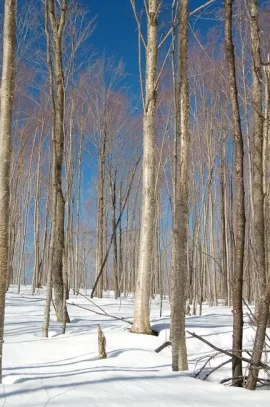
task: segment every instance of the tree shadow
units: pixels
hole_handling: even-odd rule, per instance
[[[22,387],[15,389],[8,390],[8,387],[5,388],[5,396],[6,398],[17,395],[23,395],[28,393],[32,393],[44,390],[47,391],[51,389],[70,389],[85,385],[90,385],[103,383],[103,384],[122,381],[125,382],[143,380],[162,380],[165,386],[167,380],[177,377],[184,377],[192,379],[192,376],[187,372],[175,372],[174,374],[164,375],[153,375],[117,376],[106,378],[82,381],[73,383],[68,381],[67,383],[54,385],[50,384],[50,385],[45,384],[40,386],[28,388],[24,388]],[[132,370],[127,370],[124,368],[118,368],[119,372],[123,371],[127,371],[132,372]],[[74,376],[73,372],[69,374],[61,377],[65,377]],[[22,383],[33,379],[23,380],[23,377],[22,380],[16,383]],[[55,375],[46,377],[47,378],[59,377]],[[41,379],[45,379],[45,377],[38,378],[32,378],[35,380]],[[158,372],[158,370],[147,370],[150,372]],[[107,373],[109,367],[104,366]],[[77,373],[79,374],[86,374],[87,372]],[[144,371],[144,369],[140,370],[137,370],[137,372]],[[118,370],[110,370],[115,372]],[[134,369],[133,372],[136,372]],[[91,371],[94,372],[94,370]]]

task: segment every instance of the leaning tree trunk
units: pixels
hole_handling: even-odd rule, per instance
[[[232,6],[233,0],[225,0],[225,47],[228,70],[230,96],[232,108],[233,130],[234,135],[235,165],[235,206],[236,210],[235,223],[235,262],[233,280],[233,291],[232,295],[233,305],[233,338],[232,351],[234,355],[232,365],[233,385],[242,387],[242,362],[241,358],[242,354],[243,330],[243,309],[242,305],[243,287],[244,250],[245,242],[245,217],[244,194],[244,151],[239,104],[238,101],[238,93],[236,81],[235,62],[234,48],[232,34]]]
[[[146,51],[146,76],[143,127],[143,180],[141,224],[140,237],[139,262],[136,287],[135,300],[134,319],[131,331],[136,333],[151,334],[152,332],[150,324],[150,305],[151,271],[152,255],[154,235],[154,225],[155,217],[154,213],[155,205],[155,161],[154,159],[155,153],[154,149],[155,145],[155,124],[156,102],[156,87],[157,65],[157,24],[158,4],[158,0],[149,0],[147,19],[147,29],[148,35]]]
[[[257,327],[252,356],[253,365],[251,364],[246,387],[253,391],[256,387],[259,370],[258,366],[260,362],[265,341],[266,328],[269,316],[270,294],[270,280],[267,289],[266,282],[265,234],[264,211],[263,176],[263,124],[262,101],[262,72],[261,65],[260,44],[257,0],[248,0],[248,6],[251,42],[252,63],[252,95],[253,117],[253,194],[254,220],[254,258],[256,267],[256,271],[259,279],[259,296],[257,308],[255,312],[255,320]]]
[[[5,0],[4,18],[3,41],[3,51],[2,74],[1,84],[0,107],[0,383],[2,383],[2,367],[4,324],[5,302],[5,295],[8,284],[8,256],[9,216],[9,198],[10,190],[9,186],[10,178],[11,138],[13,105],[15,66],[16,38],[16,0]]]
[[[188,151],[189,139],[189,107],[187,57],[188,59],[188,0],[182,0],[179,5],[178,47],[178,80],[176,92],[176,116],[175,154],[174,189],[173,222],[172,261],[171,292],[171,327],[172,357],[172,367],[173,371],[184,370],[188,370],[188,366],[185,333],[185,317],[186,287],[188,260],[187,250],[188,250]]]

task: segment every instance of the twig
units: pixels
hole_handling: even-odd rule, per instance
[[[210,0],[208,1],[204,4],[200,6],[196,9],[190,12],[189,15],[190,16],[194,15],[195,13],[211,4],[217,0]]]
[[[205,380],[214,372],[223,366],[231,362],[232,360],[231,358],[223,362],[217,366],[213,368],[210,372],[207,373],[203,379],[204,380]]]
[[[130,0],[131,5],[134,13],[134,16],[136,20],[139,33],[139,37],[140,37],[143,44],[146,50],[146,47],[147,49],[146,42],[141,31],[141,24],[139,19],[138,16],[136,9],[135,2],[134,0]],[[146,7],[146,11],[147,13],[147,9]]]
[[[249,359],[242,356],[234,355],[233,353],[223,349],[219,348],[200,336],[196,334],[189,331],[186,331],[188,334],[195,338],[200,340],[201,341],[206,344],[213,349],[226,355],[232,358],[235,358],[240,359],[252,365],[254,365],[258,367],[260,367],[266,370],[270,370],[270,367],[261,362],[260,361],[259,365],[253,362],[252,359]]]
[[[223,384],[229,381],[238,379],[241,380],[239,379],[245,380],[243,379],[247,378],[247,376],[239,376],[235,378],[231,378],[233,377],[222,379],[220,382],[220,384]]]
[[[100,279],[107,261],[112,243],[118,226],[122,217],[124,211],[128,200],[131,189],[135,175],[137,168],[142,156],[142,153],[141,153],[135,165],[135,166],[128,189],[125,199],[124,204],[118,218],[113,231],[108,247],[107,251],[100,270],[93,287],[91,293],[91,298],[93,298],[97,285]]]
[[[199,376],[210,361],[212,359],[221,353],[222,352],[219,352],[215,353],[216,354],[209,356],[211,357],[208,357],[206,361],[203,365],[197,372],[197,373],[194,374],[194,378],[198,377]],[[197,363],[196,364],[197,366]]]

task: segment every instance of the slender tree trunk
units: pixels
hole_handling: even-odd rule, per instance
[[[5,295],[8,284],[8,250],[9,228],[9,193],[11,149],[11,137],[12,123],[13,101],[14,89],[15,67],[16,37],[16,0],[5,0],[4,17],[3,40],[3,55],[0,102],[0,383],[2,383],[2,368],[3,346],[4,324],[5,302]]]
[[[82,169],[81,171],[82,153],[83,132],[81,130],[79,144],[78,158],[77,187],[76,209],[76,225],[75,246],[75,267],[74,272],[76,276],[75,285],[75,293],[77,293],[76,289],[79,291],[80,287],[78,283],[79,277],[79,241],[80,221],[80,217],[81,195],[81,175]]]
[[[152,334],[150,323],[150,303],[151,271],[152,255],[154,235],[154,223],[155,217],[154,213],[155,205],[155,124],[156,102],[156,87],[157,65],[157,28],[158,6],[158,0],[148,0],[147,27],[147,32],[148,38],[146,52],[146,77],[143,124],[143,180],[141,224],[139,258],[139,262],[136,287],[134,317],[133,324],[131,330],[133,333]]]
[[[253,198],[254,218],[253,245],[256,274],[258,276],[259,296],[256,302],[255,318],[259,317],[258,310],[258,305],[260,301],[260,297],[264,294],[266,287],[266,272],[265,251],[264,220],[264,205],[263,182],[263,124],[262,101],[262,77],[259,34],[257,0],[248,0],[251,41],[251,47],[253,64],[252,77],[252,95],[253,117]]]
[[[227,230],[227,225],[226,202],[226,168],[225,149],[223,146],[222,151],[221,166],[220,177],[221,199],[221,212],[222,234],[222,264],[223,264],[222,268],[223,276],[222,274],[223,287],[222,291],[226,307],[229,305],[228,290],[228,253]]]
[[[39,230],[40,226],[40,196],[41,161],[42,145],[42,140],[40,135],[39,139],[38,148],[37,166],[36,185],[35,197],[34,208],[34,266],[32,280],[32,294],[34,294],[36,288],[38,288],[39,267],[40,261],[40,234]],[[42,128],[43,130],[43,125]],[[42,135],[42,130],[41,133]]]
[[[48,336],[49,313],[51,297],[51,277],[54,290],[55,309],[58,322],[69,321],[66,308],[63,304],[64,300],[64,290],[68,289],[64,286],[63,275],[64,232],[65,204],[62,189],[62,173],[63,159],[64,137],[64,82],[62,66],[62,34],[65,23],[67,4],[67,0],[62,0],[61,7],[60,18],[56,17],[55,0],[46,0],[45,4],[47,45],[47,58],[50,82],[50,92],[52,108],[52,155],[51,176],[52,180],[51,184],[52,192],[51,234],[50,241],[48,272],[47,297],[43,330],[43,335]],[[49,20],[52,33],[53,41],[54,66],[52,68],[50,37]],[[62,312],[65,308],[66,312]]]
[[[36,132],[32,143],[32,148],[30,158],[30,163],[29,168],[27,174],[26,193],[24,210],[23,211],[23,227],[22,244],[19,257],[19,261],[17,277],[17,285],[18,287],[17,292],[20,293],[20,288],[22,279],[23,263],[24,263],[25,249],[27,230],[28,225],[29,209],[30,204],[31,182],[31,177],[33,161],[33,157],[35,145],[36,137]]]
[[[264,90],[265,97],[264,104],[264,119],[263,142],[263,172],[264,194],[265,197],[264,202],[265,227],[266,261],[266,274],[269,279],[270,267],[270,177],[268,169],[269,165],[270,153],[270,65],[264,66],[265,89]],[[269,55],[268,60],[269,64],[270,64],[269,60]]]
[[[210,256],[209,261],[209,265],[211,265],[212,266],[208,268],[211,270],[211,280],[210,280],[212,288],[211,291],[213,294],[213,301],[212,305],[216,306],[218,305],[217,298],[217,292],[216,271],[215,255],[214,234],[214,228],[213,219],[214,215],[213,214],[214,210],[213,195],[213,186],[212,181],[209,186],[209,194],[208,203],[209,207],[208,209],[209,231],[209,252]]]
[[[264,206],[263,181],[263,124],[262,101],[262,77],[260,47],[259,27],[258,18],[258,9],[257,0],[248,0],[248,6],[251,42],[251,49],[253,65],[252,74],[252,95],[253,117],[253,195],[254,217],[254,255],[256,270],[259,280],[259,299],[257,309],[255,315],[257,327],[252,356],[253,363],[250,367],[246,387],[253,391],[256,387],[259,370],[259,366],[265,341],[266,328],[269,316],[270,294],[270,280],[267,288],[266,283],[266,272],[265,239]]]
[[[101,135],[101,147],[99,163],[99,170],[98,193],[98,203],[97,226],[97,247],[96,270],[96,277],[98,276],[102,267],[103,262],[104,242],[104,195],[105,173],[105,167],[106,145],[106,131],[103,132],[105,133]],[[104,278],[102,273],[102,275],[98,282],[96,290],[96,294],[98,298],[102,298],[103,292],[103,288]]]
[[[124,270],[123,263],[123,245],[122,226],[122,222],[120,218],[119,225],[119,235],[118,252],[119,254],[118,259],[119,257],[118,266],[118,280],[120,280],[119,285],[119,296],[121,292],[120,286],[121,288],[121,282],[123,279],[123,274],[124,272],[126,276],[127,274],[127,268],[126,266]],[[122,209],[122,199],[123,201],[122,192],[122,181],[120,182],[119,195],[119,213],[121,213]],[[127,256],[128,247],[127,243],[128,233],[129,215],[128,206],[127,209],[127,216],[126,214],[127,222],[127,231],[125,237],[126,246],[125,249],[125,253]],[[136,199],[135,201],[135,206],[136,204]],[[127,260],[126,263],[127,265]]]
[[[225,0],[225,46],[228,69],[230,95],[232,108],[235,157],[235,205],[236,209],[235,224],[235,262],[233,280],[233,341],[232,350],[235,357],[232,364],[233,384],[240,387],[242,386],[242,380],[238,378],[242,376],[242,362],[241,358],[242,354],[243,320],[243,310],[242,306],[243,288],[244,249],[245,245],[245,221],[244,186],[244,154],[243,139],[241,127],[240,111],[239,107],[237,86],[236,81],[234,48],[232,34],[232,0]]]
[[[171,291],[171,331],[172,353],[172,367],[173,371],[184,370],[188,370],[188,366],[185,333],[185,313],[188,255],[187,251],[188,247],[188,156],[189,134],[189,106],[187,61],[188,55],[188,0],[182,0],[179,5],[178,47],[178,80],[176,94],[176,132],[174,188],[173,223],[172,262]]]
[[[116,227],[116,172],[115,170],[114,177],[113,179],[112,176],[110,182],[111,186],[111,190],[112,208],[112,233],[114,233],[114,237],[113,238],[113,279],[114,283],[113,286],[115,298],[117,298],[120,296],[119,287],[118,263],[118,259],[117,238],[117,234],[115,233],[114,232]]]

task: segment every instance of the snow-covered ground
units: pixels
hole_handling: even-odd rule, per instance
[[[229,364],[209,376],[208,381],[195,380],[191,375],[206,361],[204,357],[216,353],[199,340],[187,337],[187,344],[189,360],[189,372],[179,373],[171,371],[171,351],[169,347],[156,354],[155,349],[169,338],[169,305],[167,301],[163,301],[163,317],[159,317],[160,300],[152,300],[152,328],[160,332],[159,337],[131,334],[127,323],[104,316],[99,316],[70,304],[69,311],[71,320],[65,335],[61,335],[61,324],[56,323],[53,313],[50,329],[50,337],[46,339],[41,337],[44,307],[44,292],[31,296],[30,287],[23,287],[21,294],[17,294],[14,286],[7,295],[3,372],[3,384],[0,388],[0,407],[31,407],[56,406],[60,407],[131,406],[181,406],[246,407],[267,406],[270,402],[270,390],[252,392],[218,384],[220,380],[231,376]],[[200,335],[212,343],[222,348],[230,348],[232,336],[232,315],[230,309],[222,306],[209,308],[205,305],[202,316],[189,316],[186,323],[187,329]],[[133,309],[133,297],[115,300],[112,294],[107,294],[105,298],[93,301],[108,313],[131,320]],[[97,352],[97,326],[99,322],[106,336],[108,359],[99,360]],[[98,311],[100,310],[81,296],[71,296],[69,302]],[[247,325],[244,331],[246,348],[252,345],[253,330]],[[219,356],[210,362],[212,367],[227,359]],[[209,371],[208,366],[203,375]]]

